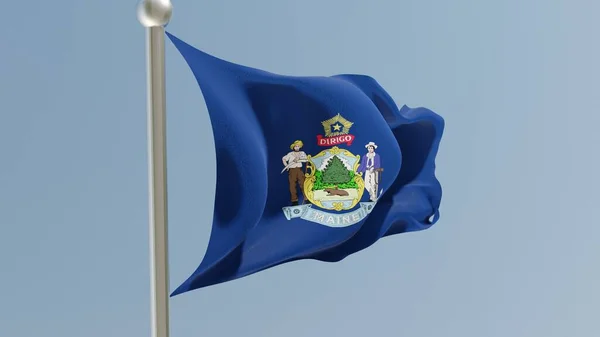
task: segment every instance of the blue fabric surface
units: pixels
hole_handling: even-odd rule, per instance
[[[363,75],[340,75],[328,77],[303,77],[283,76],[227,62],[205,53],[166,33],[187,62],[198,82],[210,115],[216,146],[217,178],[213,225],[207,251],[199,266],[188,279],[173,292],[172,296],[192,290],[240,278],[280,264],[300,259],[314,259],[324,261],[338,261],[371,245],[384,236],[429,228],[437,221],[442,192],[440,184],[435,176],[435,159],[444,127],[443,119],[428,109],[403,107],[399,109],[393,100],[374,79]],[[307,161],[294,163],[302,167],[284,169],[294,155]],[[371,161],[362,161],[369,151],[367,146],[371,141],[376,155]],[[370,165],[381,170],[364,170]],[[293,148],[301,141],[301,147]]]

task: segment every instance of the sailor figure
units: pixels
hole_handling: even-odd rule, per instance
[[[381,162],[379,154],[375,152],[377,146],[374,142],[370,142],[365,146],[367,150],[367,154],[362,157],[361,163],[356,172],[364,173],[365,188],[369,194],[371,201],[377,201],[377,196],[379,181],[379,175],[382,170],[381,166]]]

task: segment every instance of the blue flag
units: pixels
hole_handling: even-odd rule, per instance
[[[443,119],[428,109],[403,107],[399,109],[389,95],[373,78],[362,75],[339,75],[328,77],[304,77],[284,76],[227,62],[207,54],[166,33],[187,62],[198,82],[209,112],[216,147],[217,177],[213,224],[207,251],[198,268],[171,296],[199,288],[233,280],[294,260],[309,259],[332,262],[340,260],[371,245],[384,236],[429,228],[438,220],[442,189],[435,175],[435,159],[444,127]]]

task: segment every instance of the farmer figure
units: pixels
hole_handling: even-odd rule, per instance
[[[303,143],[301,140],[297,140],[290,145],[291,152],[284,156],[282,160],[284,167],[283,171],[288,170],[288,180],[292,206],[298,205],[298,193],[296,184],[298,184],[301,192],[303,192],[304,178],[304,174],[302,169],[303,163],[307,161],[307,156],[305,152],[299,150],[303,147]]]

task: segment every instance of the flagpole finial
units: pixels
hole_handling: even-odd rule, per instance
[[[171,18],[172,12],[172,5],[170,0],[142,0],[138,5],[137,10],[137,14],[139,22],[145,27],[155,27],[166,26],[169,22]]]

